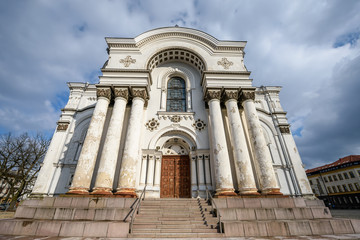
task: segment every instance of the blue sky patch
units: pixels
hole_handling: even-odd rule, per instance
[[[360,31],[356,32],[354,32],[342,35],[338,37],[333,45],[334,49],[335,48],[341,47],[347,44],[350,44],[351,47],[355,46],[357,41],[360,37]]]

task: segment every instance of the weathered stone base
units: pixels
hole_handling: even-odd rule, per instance
[[[242,196],[260,196],[260,194],[257,190],[256,188],[252,189],[240,189],[239,192],[239,194],[237,195]]]
[[[280,191],[280,189],[278,188],[271,188],[267,189],[263,189],[261,192],[262,195],[283,195]]]
[[[218,198],[228,197],[237,196],[237,195],[234,191],[234,189],[219,189],[218,191],[217,189],[215,196],[213,197]]]
[[[130,188],[123,188],[121,189],[117,189],[117,192],[115,193],[113,193],[119,197],[128,198],[137,198],[136,189]]]
[[[70,188],[70,190],[65,194],[71,194],[76,195],[76,194],[80,195],[89,194],[89,189],[87,188]]]

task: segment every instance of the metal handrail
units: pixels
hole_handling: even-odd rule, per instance
[[[219,229],[220,233],[223,233],[221,219],[220,209],[218,209],[214,200],[210,192],[211,191],[206,190],[207,200],[206,200],[208,203],[210,199],[210,201],[213,214],[214,212],[214,206],[216,210],[216,214],[218,218]]]
[[[130,212],[129,213],[124,219],[123,221],[125,222],[129,215],[131,218],[130,226],[129,228],[129,232],[132,233],[133,222],[134,222],[135,217],[135,213],[138,215],[141,204],[141,200],[142,202],[145,198],[145,196],[146,184],[145,186],[141,193],[140,197],[136,200],[132,206],[136,205],[135,206],[134,208],[132,207]]]

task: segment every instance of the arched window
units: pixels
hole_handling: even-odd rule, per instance
[[[168,81],[167,88],[167,106],[166,108],[168,112],[185,112],[186,110],[186,97],[185,82],[182,78],[178,77],[173,77]]]

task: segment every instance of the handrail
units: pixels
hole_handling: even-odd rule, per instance
[[[206,200],[208,203],[210,199],[210,201],[212,209],[213,214],[214,212],[214,207],[215,205],[216,212],[218,219],[219,229],[220,233],[223,233],[222,228],[221,218],[220,209],[218,209],[214,200],[211,194],[207,189],[206,191],[207,198]]]
[[[133,221],[134,223],[135,215],[135,211],[138,215],[141,204],[141,200],[142,202],[145,198],[145,196],[146,184],[145,186],[141,193],[140,197],[136,200],[132,206],[136,205],[135,206],[135,208],[132,208],[128,215],[125,217],[123,221],[125,222],[129,215],[131,218],[130,226],[129,228],[129,232],[132,233]]]

